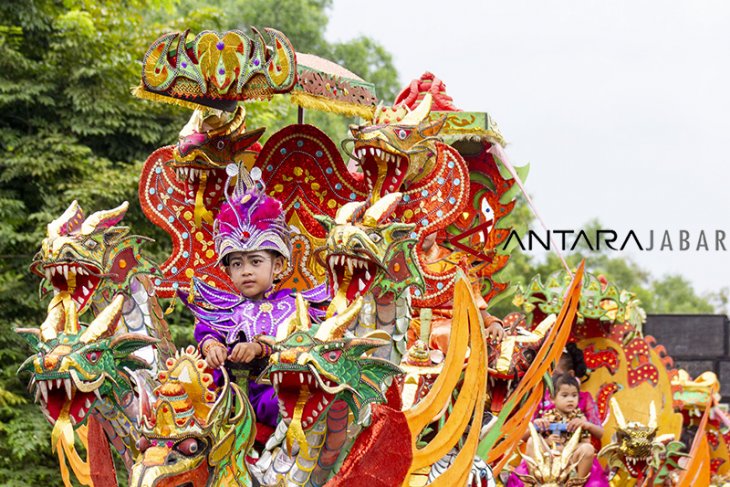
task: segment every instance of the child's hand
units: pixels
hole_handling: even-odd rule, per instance
[[[504,337],[505,333],[500,321],[494,321],[486,330],[486,334],[489,341],[496,342],[501,341]]]
[[[242,342],[235,345],[229,357],[229,360],[236,363],[249,363],[262,353],[262,348],[258,343],[252,342]]]
[[[543,432],[544,432],[548,431],[550,424],[549,420],[546,418],[539,418],[533,421],[533,423],[538,431]]]
[[[572,433],[580,427],[581,428],[585,429],[585,426],[587,422],[584,418],[575,418],[568,422],[568,423],[566,427],[567,431],[567,432]]]
[[[216,369],[220,367],[224,364],[227,357],[227,350],[225,346],[211,346],[208,350],[205,358],[208,365],[211,369]]]

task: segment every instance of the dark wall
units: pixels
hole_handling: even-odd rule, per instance
[[[688,371],[693,378],[705,371],[711,371],[718,375],[721,385],[721,394],[725,403],[730,402],[730,321],[726,315],[648,315],[643,329],[645,335],[650,335],[656,338],[657,343],[663,345],[674,360],[677,368],[682,368]]]

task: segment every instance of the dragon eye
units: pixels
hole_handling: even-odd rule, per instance
[[[92,249],[92,250],[96,248],[98,244],[99,243],[92,239],[87,239],[84,243],[84,244],[88,249]]]
[[[330,350],[324,354],[324,358],[328,361],[332,363],[334,363],[338,361],[342,353],[342,350]]]
[[[382,236],[380,234],[373,232],[369,234],[368,235],[368,236],[371,240],[372,241],[377,244],[378,243],[382,240]]]
[[[221,140],[219,140],[216,145],[216,146],[218,150],[222,150],[225,146],[225,141]]]
[[[397,132],[397,136],[402,140],[406,139],[410,134],[411,131],[409,130],[403,129],[399,129]]]
[[[93,350],[86,353],[86,358],[90,363],[95,364],[100,358],[102,354],[101,352],[97,350]]]
[[[175,450],[182,454],[186,456],[192,456],[196,454],[201,450],[200,445],[197,439],[193,438],[189,438],[180,442],[175,446]]]

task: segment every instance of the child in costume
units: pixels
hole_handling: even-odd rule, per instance
[[[553,441],[563,444],[579,426],[583,429],[582,438],[583,443],[575,454],[583,454],[586,459],[580,462],[577,473],[582,477],[588,476],[585,487],[608,487],[609,483],[606,473],[596,457],[596,448],[592,443],[600,444],[603,430],[596,406],[590,394],[579,390],[580,383],[575,375],[584,375],[586,371],[582,353],[574,344],[570,344],[558,362],[553,379],[553,395],[545,398],[535,415],[534,422],[536,428]],[[519,479],[518,474],[528,474],[528,465],[524,461],[512,472],[506,487],[523,487],[524,483]],[[566,422],[566,431],[561,433],[559,438],[550,438],[549,424]],[[566,397],[558,399],[561,388]]]
[[[591,435],[595,436],[600,439],[603,433],[603,428],[598,424],[591,423],[578,407],[579,397],[579,382],[575,377],[569,374],[558,374],[553,377],[553,388],[552,399],[554,407],[545,411],[543,415],[533,421],[536,428],[548,439],[550,444],[562,447],[570,438],[577,428],[582,428],[581,441],[590,442]]]
[[[286,223],[280,202],[250,184],[248,189],[238,186],[222,206],[214,222],[214,243],[220,261],[240,295],[232,294],[213,287],[195,278],[191,297],[180,293],[196,318],[194,335],[202,354],[211,368],[216,369],[228,362],[237,363],[249,363],[257,359],[266,359],[270,354],[272,349],[257,340],[258,335],[275,335],[279,324],[295,312],[295,300],[290,290],[273,291],[275,276],[283,271],[291,255],[290,230]],[[273,387],[257,383],[253,379],[249,383],[249,398],[259,422],[275,428],[278,416],[278,405]]]

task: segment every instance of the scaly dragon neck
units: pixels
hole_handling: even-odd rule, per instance
[[[111,400],[108,398],[104,398],[103,402],[97,404],[93,412],[103,429],[109,441],[123,460],[128,471],[129,471],[134,463],[134,458],[137,452],[136,444],[139,437],[139,433],[135,425],[137,413],[137,397],[131,398],[123,405]]]
[[[407,333],[411,318],[410,293],[406,292],[395,300],[387,300],[369,293],[364,296],[364,303],[356,324],[352,330],[356,336],[363,336],[376,330],[383,331],[389,334],[391,338],[391,344],[380,348],[373,353],[374,357],[387,359],[398,365],[406,349]]]
[[[355,437],[348,437],[348,429],[350,425],[348,408],[345,402],[341,400],[335,400],[331,406],[326,417],[319,420],[307,434],[307,451],[300,451],[292,457],[283,449],[274,450],[273,457],[265,472],[261,473],[259,479],[263,485],[275,485],[280,475],[284,476],[287,485],[294,485],[304,487],[319,487],[325,484],[335,471],[341,462],[341,456],[347,452],[347,446],[353,442]]]

